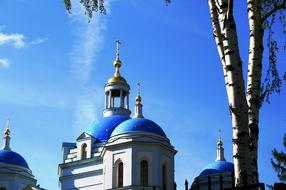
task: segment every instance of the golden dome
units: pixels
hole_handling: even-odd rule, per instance
[[[116,74],[108,80],[108,83],[120,83],[127,84],[126,80],[118,73],[114,73]]]
[[[119,45],[121,44],[119,40],[116,40],[117,46],[116,54],[116,58],[113,64],[114,64],[115,70],[116,68],[114,76],[109,79],[107,83],[109,84],[112,83],[119,83],[128,85],[125,79],[120,75],[119,68],[120,68],[122,64],[119,57]]]

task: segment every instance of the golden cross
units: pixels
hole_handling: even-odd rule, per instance
[[[117,39],[116,42],[116,53],[118,59],[119,57],[119,47],[121,44],[120,40]]]
[[[138,82],[137,85],[137,94],[140,95],[140,82]]]
[[[10,118],[7,118],[6,123],[6,128],[9,129],[10,127]]]
[[[221,129],[219,129],[219,138],[221,141]]]

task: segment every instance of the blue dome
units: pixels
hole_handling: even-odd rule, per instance
[[[216,161],[206,166],[200,174],[199,176],[202,176],[214,174],[228,172],[234,172],[234,164],[226,161]]]
[[[0,163],[9,164],[15,165],[27,168],[29,169],[29,167],[27,163],[23,157],[17,153],[13,151],[9,150],[0,150]]]
[[[119,124],[128,119],[130,119],[131,118],[127,116],[113,115],[115,116],[104,117],[94,122],[86,129],[83,131],[97,139],[99,142],[103,142],[108,140],[110,136],[113,131]]]
[[[163,130],[154,122],[150,120],[143,118],[131,118],[133,119],[126,120],[116,127],[111,136],[120,135],[120,134],[136,132],[147,132],[156,134],[164,137],[167,138]]]

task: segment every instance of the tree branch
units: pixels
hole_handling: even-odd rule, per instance
[[[228,0],[228,5],[227,14],[227,18],[228,20],[232,18],[233,14],[233,0]]]
[[[279,10],[281,10],[286,9],[286,0],[284,0],[281,4],[277,5],[278,4],[274,5],[274,8],[265,14],[262,18],[262,22],[263,22],[274,13]]]
[[[209,4],[210,8],[212,22],[213,28],[213,33],[217,46],[218,51],[222,62],[224,67],[226,66],[225,63],[224,57],[226,56],[224,54],[223,39],[220,26],[219,24],[218,11],[216,5],[215,7],[215,2],[213,0],[209,0]]]

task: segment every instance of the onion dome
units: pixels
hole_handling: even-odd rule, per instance
[[[84,132],[94,137],[99,142],[104,142],[108,140],[110,138],[111,134],[116,127],[121,123],[126,120],[130,119],[131,118],[127,116],[113,115],[115,116],[104,117],[92,123]]]
[[[142,97],[141,99],[140,92],[140,84],[138,84],[138,89],[136,99],[135,110],[135,114],[133,118],[125,121],[118,125],[112,133],[111,135],[112,137],[118,135],[129,133],[136,133],[140,132],[149,133],[155,134],[161,136],[165,138],[167,138],[166,134],[164,132],[161,127],[154,122],[150,120],[143,117],[142,110],[143,105],[141,103]]]
[[[29,167],[27,163],[23,157],[19,154],[11,150],[0,150],[0,165],[1,163],[15,165],[20,166],[26,168],[30,169],[29,168]]]
[[[113,115],[121,115],[130,116],[129,103],[129,92],[130,88],[127,82],[121,75],[119,69],[120,68],[122,64],[119,57],[119,45],[121,44],[119,40],[117,40],[116,58],[114,62],[115,71],[114,76],[110,78],[106,84],[104,89],[105,93],[105,108],[103,112],[104,117],[107,117]],[[118,105],[115,104],[118,103]]]
[[[119,45],[122,43],[118,40],[116,40],[117,45],[116,56],[116,60],[114,62],[114,66],[116,70],[114,76],[109,79],[107,84],[114,83],[119,83],[123,84],[128,85],[125,79],[120,75],[119,68],[120,68],[122,64],[120,59],[119,56]]]
[[[9,130],[10,121],[11,120],[7,119],[7,127],[4,134],[4,144],[2,148],[1,150],[0,148],[0,164],[8,164],[15,165],[29,169],[29,167],[27,163],[23,157],[19,154],[15,152],[10,149],[10,138],[11,140],[10,133],[10,128]]]
[[[219,132],[219,136],[217,144],[217,156],[216,161],[207,165],[200,174],[199,176],[202,176],[214,174],[218,174],[228,172],[234,172],[234,164],[230,162],[227,162],[224,157],[224,152],[223,143],[221,137],[220,130]]]
[[[155,134],[161,136],[165,138],[167,138],[166,134],[164,132],[161,127],[154,122],[148,119],[144,118],[133,118],[123,122],[115,128],[116,129],[112,132],[111,137],[118,135],[129,133],[142,132]]]
[[[224,161],[215,161],[215,162],[208,164],[203,170],[200,174],[199,176],[209,175],[214,174],[218,174],[228,172],[234,172],[234,164],[230,162]]]

